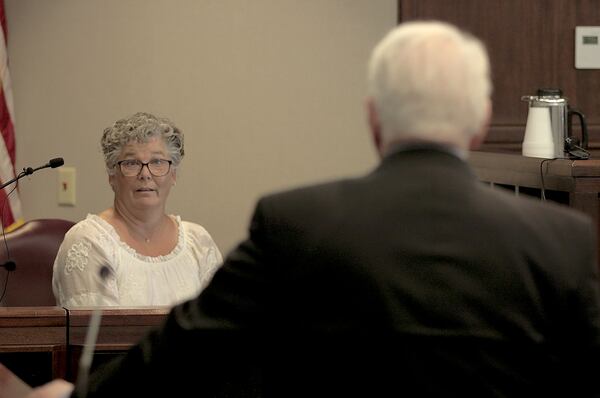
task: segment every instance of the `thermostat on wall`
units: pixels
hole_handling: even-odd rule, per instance
[[[575,29],[575,68],[580,69],[600,69],[600,26],[577,26]]]

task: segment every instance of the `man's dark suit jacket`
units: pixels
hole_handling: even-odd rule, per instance
[[[89,396],[134,393],[169,394],[188,391],[195,396],[397,396],[541,396],[580,396],[600,388],[598,368],[600,339],[600,298],[597,274],[595,228],[589,219],[565,207],[519,197],[481,184],[464,161],[448,153],[430,148],[400,151],[385,158],[377,169],[365,176],[276,194],[259,200],[247,238],[227,258],[207,289],[196,299],[174,308],[161,332],[151,333],[120,362],[95,375]]]

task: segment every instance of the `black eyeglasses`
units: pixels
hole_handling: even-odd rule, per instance
[[[171,160],[161,159],[153,159],[145,163],[140,161],[136,159],[127,159],[116,162],[122,174],[127,177],[137,176],[142,170],[145,165],[153,176],[159,177],[164,176],[169,173],[172,162]]]

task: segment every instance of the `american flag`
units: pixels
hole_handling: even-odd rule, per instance
[[[0,131],[3,140],[0,140],[0,183],[3,183],[15,177],[15,170],[16,150],[14,128],[14,114],[11,82],[8,67],[7,44],[7,30],[6,17],[4,5],[4,0],[0,0],[0,21],[1,27],[0,32],[1,36],[0,41]],[[0,191],[0,213],[3,217],[1,221],[6,230],[11,230],[20,226],[23,222],[20,199],[17,191],[12,192],[9,197],[8,195],[15,186],[11,184]]]

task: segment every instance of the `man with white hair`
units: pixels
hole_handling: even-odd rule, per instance
[[[446,24],[438,23],[412,22],[390,32],[375,48],[370,61],[368,75],[369,101],[369,121],[380,153],[384,156],[394,149],[396,143],[423,142],[440,144],[465,157],[467,150],[476,146],[483,140],[491,110],[491,87],[488,58],[484,47],[478,40]]]
[[[382,159],[380,165],[367,175],[271,195],[258,201],[247,239],[229,255],[204,292],[194,300],[174,308],[162,329],[149,335],[122,360],[93,378],[88,396],[163,394],[170,395],[190,391],[200,396],[402,396],[581,396],[596,393],[600,331],[600,305],[594,227],[589,219],[566,208],[491,190],[478,181],[465,160],[469,151],[483,141],[491,111],[489,66],[485,48],[477,39],[441,22],[410,22],[396,28],[375,48],[369,67],[368,117],[373,139]],[[56,382],[36,392],[42,393],[72,388],[69,384]]]

